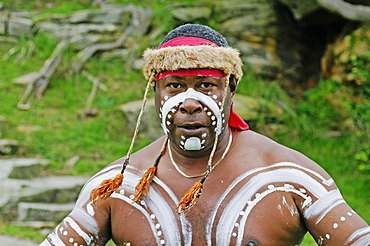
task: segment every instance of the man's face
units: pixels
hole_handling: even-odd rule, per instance
[[[165,133],[173,143],[181,149],[189,151],[208,150],[213,146],[214,140],[217,133],[222,135],[227,124],[230,112],[231,101],[232,93],[228,86],[228,89],[223,112],[220,112],[225,86],[225,77],[182,76],[168,76],[157,81],[155,97],[156,109],[159,115],[163,129]]]

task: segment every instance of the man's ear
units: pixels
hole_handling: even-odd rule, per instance
[[[231,75],[229,81],[230,79],[229,83],[230,91],[233,97],[234,93],[235,94],[237,86],[237,81],[233,75]]]
[[[158,80],[154,80],[153,91],[155,92],[156,91],[157,81]]]

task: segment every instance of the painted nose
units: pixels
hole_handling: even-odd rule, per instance
[[[192,114],[197,113],[202,111],[202,107],[201,103],[197,100],[191,98],[187,98],[180,106],[179,108],[180,112],[184,113],[185,114]]]

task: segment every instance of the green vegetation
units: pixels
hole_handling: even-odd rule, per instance
[[[127,71],[121,58],[107,61],[98,55],[89,60],[85,69],[99,79],[108,87],[107,91],[100,90],[92,106],[100,111],[96,117],[82,117],[82,111],[93,84],[82,75],[73,78],[70,66],[77,52],[71,47],[64,51],[62,63],[42,98],[34,100],[30,110],[24,111],[17,109],[17,104],[26,87],[14,85],[13,79],[20,76],[40,69],[55,47],[57,42],[48,36],[40,33],[28,40],[22,39],[17,46],[0,46],[0,116],[5,117],[5,124],[2,130],[2,138],[19,140],[21,144],[19,151],[14,157],[36,157],[48,159],[52,162],[46,173],[81,175],[92,175],[112,161],[126,154],[132,133],[125,124],[125,118],[119,107],[126,102],[141,99],[146,82],[140,71]],[[370,62],[370,51],[360,55],[353,53],[351,57],[351,68],[350,73],[353,77],[353,84],[345,84],[332,80],[321,81],[319,86],[306,92],[303,98],[291,98],[278,83],[259,80],[249,71],[240,84],[238,93],[262,98],[282,104],[286,110],[279,122],[271,122],[262,115],[250,123],[253,130],[262,131],[254,126],[272,123],[282,125],[271,137],[277,141],[301,152],[320,164],[333,177],[347,202],[368,222],[370,222],[368,189],[370,181],[370,140],[370,74],[367,66]],[[1,1],[16,8],[42,10],[41,18],[53,13],[62,14],[89,7],[90,1],[71,1],[61,0],[55,1],[52,7],[46,8],[43,1],[7,1]],[[7,234],[38,241],[44,237],[35,229],[1,223],[0,234]],[[154,8],[155,25],[165,21],[164,28],[175,25],[169,14],[163,18],[160,7],[170,5],[174,1],[140,1],[141,6],[150,6]],[[75,156],[80,156],[79,162],[72,168],[67,168],[65,162]],[[136,150],[148,144],[149,140],[140,136],[135,146]],[[139,51],[150,45],[156,45],[153,41],[143,39],[140,43]],[[309,235],[302,245],[309,245],[313,243]],[[132,3],[132,1],[116,0],[117,3]],[[36,46],[34,52],[27,53],[32,45]],[[10,48],[15,48],[13,55],[7,55]],[[24,49],[26,55],[20,56]],[[190,0],[185,3],[196,2]]]

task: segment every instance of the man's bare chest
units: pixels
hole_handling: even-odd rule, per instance
[[[232,182],[214,194],[211,189],[205,190],[193,208],[185,214],[178,215],[175,210],[178,198],[171,188],[158,179],[155,179],[150,192],[150,196],[135,203],[130,199],[130,191],[114,193],[112,197],[116,199],[115,205],[112,211],[111,225],[114,239],[116,243],[123,242],[129,242],[133,245],[247,245],[271,245],[272,241],[276,245],[294,245],[305,234],[300,220],[300,215],[289,191],[295,189],[300,189],[280,182],[261,184],[257,186],[248,181]]]

